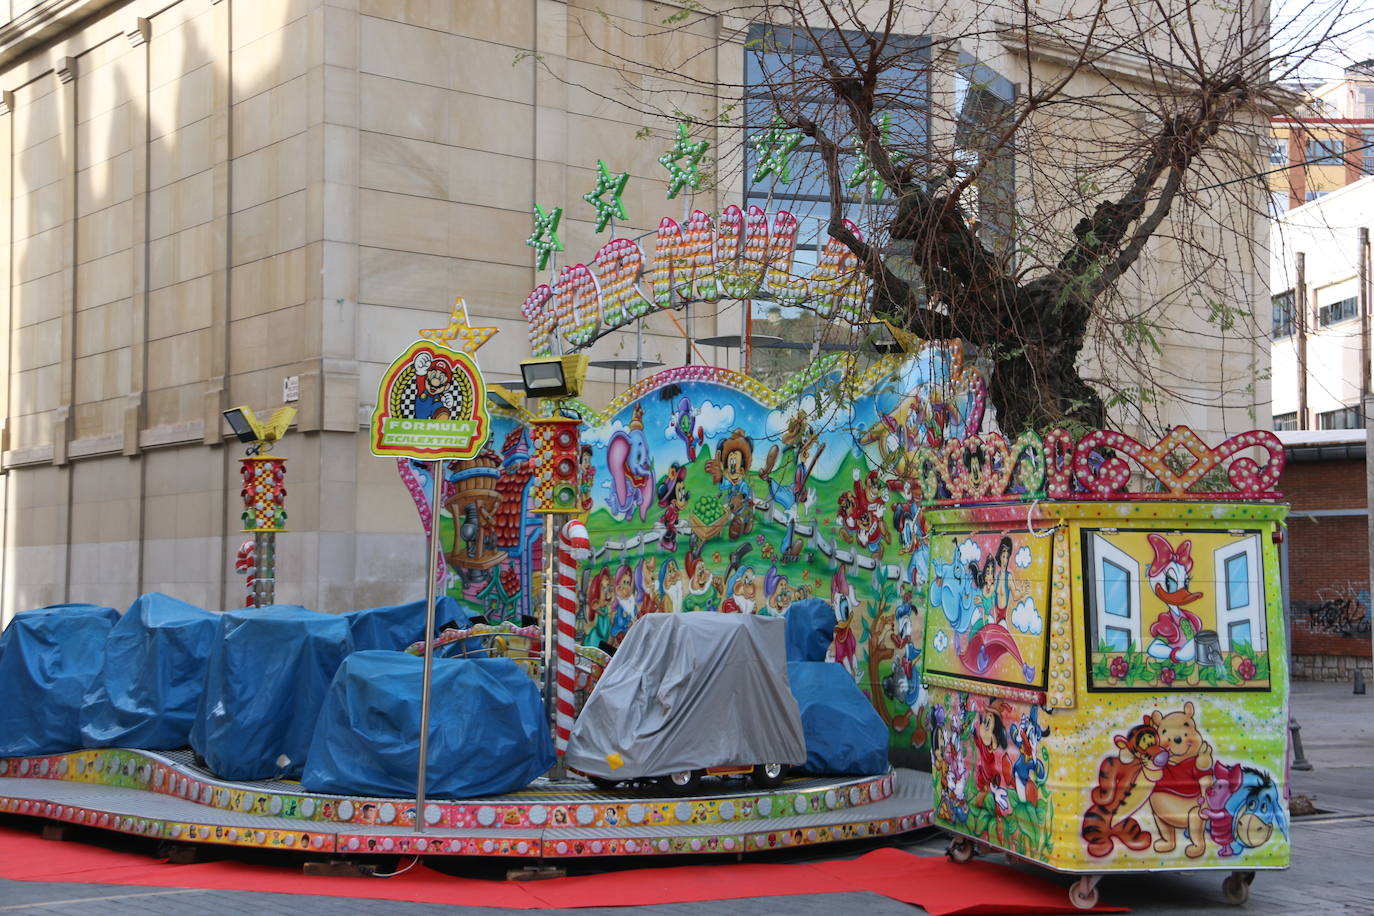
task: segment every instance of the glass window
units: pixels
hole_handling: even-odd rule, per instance
[[[1128,592],[1130,581],[1129,572],[1120,565],[1104,560],[1102,569],[1104,601],[1104,609],[1106,613],[1116,616],[1130,618],[1131,612]]]
[[[1358,308],[1358,298],[1353,296],[1320,307],[1318,317],[1320,326],[1325,326],[1356,317]]]
[[[1368,119],[1374,117],[1374,88],[1359,88],[1357,91],[1357,111],[1355,116]]]
[[[1345,143],[1343,138],[1309,138],[1306,145],[1306,158],[1309,165],[1337,165],[1342,163]]]
[[[1298,430],[1297,415],[1296,411],[1273,415],[1272,429],[1276,431]]]
[[[823,54],[839,59],[847,55],[843,42],[862,41],[857,32],[806,32],[783,27],[751,26],[745,46],[745,122],[747,139],[770,129],[779,102],[792,103],[823,128],[828,135],[845,142],[853,130],[847,114],[827,89],[820,88],[816,79]],[[895,145],[906,149],[923,146],[928,135],[930,41],[918,36],[896,36],[887,52],[893,56],[875,92],[877,108],[887,119],[886,123]],[[752,176],[760,155],[751,143],[745,144],[745,206],[756,204],[772,214],[785,209],[804,222],[809,218],[828,221],[829,207],[828,187],[818,150],[808,138],[789,157],[791,181],[785,185],[772,173],[755,183]],[[848,177],[859,164],[852,151],[841,158],[841,177]],[[852,202],[862,202],[869,191],[867,185],[848,190]],[[890,193],[874,205],[891,207]],[[814,243],[815,235],[801,232]]]
[[[1272,296],[1272,338],[1277,339],[1290,336],[1294,333],[1294,294],[1292,289]]]
[[[1361,143],[1363,148],[1361,152],[1362,156],[1361,165],[1363,174],[1374,174],[1374,128],[1363,128]]]
[[[1331,411],[1321,413],[1317,415],[1319,429],[1358,429],[1364,426],[1358,407],[1350,406]]]
[[[1270,137],[1270,164],[1274,166],[1282,166],[1288,164],[1288,155],[1287,150],[1288,144],[1286,138],[1274,137]]]
[[[1330,192],[1326,191],[1321,191],[1307,190],[1304,198],[1305,202],[1311,202],[1319,199],[1325,196]]]
[[[1248,553],[1240,553],[1230,558],[1225,561],[1225,572],[1227,592],[1227,608],[1230,610],[1242,607],[1249,603],[1249,572]]]
[[[1124,652],[1128,650],[1131,642],[1131,631],[1124,629],[1110,626],[1105,628],[1104,633],[1103,644],[1113,651]]]

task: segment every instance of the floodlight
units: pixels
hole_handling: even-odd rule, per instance
[[[914,335],[900,329],[883,319],[873,319],[863,324],[863,342],[877,352],[885,354],[912,352],[915,341]]]
[[[520,365],[526,396],[533,398],[556,398],[575,397],[580,393],[589,358],[581,354],[563,356],[541,357],[522,361]]]
[[[246,443],[258,442],[260,438],[260,431],[251,409],[245,406],[241,406],[222,411],[224,416],[239,441]]]
[[[284,435],[297,412],[294,407],[282,407],[275,410],[265,423],[259,420],[248,406],[239,406],[223,411],[223,415],[237,438],[244,443],[265,443],[269,444],[278,440]]]

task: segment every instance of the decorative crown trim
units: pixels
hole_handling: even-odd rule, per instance
[[[1149,448],[1122,432],[1095,429],[1076,440],[1064,429],[1054,430],[1043,439],[1035,433],[1023,433],[1010,443],[998,433],[976,434],[917,450],[912,459],[913,478],[922,501],[929,506],[1039,499],[1113,500],[1273,500],[1282,497],[1275,487],[1285,464],[1284,448],[1273,432],[1258,430],[1237,434],[1212,449],[1186,425],[1172,428],[1158,443]],[[1224,468],[1229,489],[1207,488],[1207,474]],[[1240,451],[1259,449],[1267,454],[1263,465]],[[1145,485],[1130,490],[1133,475]]]

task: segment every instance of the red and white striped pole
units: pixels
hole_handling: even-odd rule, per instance
[[[574,519],[564,524],[560,532],[556,576],[557,600],[556,639],[557,663],[555,733],[555,752],[560,758],[566,751],[574,718],[575,655],[578,565],[590,558],[590,543],[587,530],[581,521]]]

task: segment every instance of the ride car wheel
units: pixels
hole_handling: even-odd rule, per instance
[[[751,778],[756,787],[763,789],[772,789],[781,785],[785,779],[786,767],[781,764],[759,764],[752,769]]]
[[[689,795],[695,793],[700,786],[702,775],[701,770],[685,770],[672,773],[664,777],[660,781],[661,785],[673,795]]]

